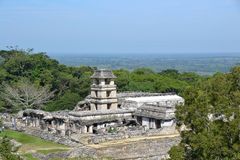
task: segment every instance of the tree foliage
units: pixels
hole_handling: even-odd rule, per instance
[[[50,58],[44,53],[33,53],[33,49],[25,50],[21,50],[14,48],[10,48],[10,50],[4,50],[0,51],[0,82],[5,90],[4,94],[0,98],[0,110],[14,111],[17,107],[18,110],[30,107],[39,108],[40,104],[34,104],[28,101],[19,101],[19,99],[25,97],[25,92],[20,92],[24,94],[15,94],[27,86],[32,91],[35,93],[41,92],[43,90],[50,95],[54,92],[54,97],[47,103],[40,103],[44,105],[43,109],[50,111],[53,111],[63,109],[73,109],[77,102],[83,99],[89,94],[91,82],[90,76],[92,75],[95,68],[86,66],[73,67],[60,64],[55,60]],[[130,72],[130,71],[122,69],[120,70],[114,70],[114,72],[118,78],[116,80],[117,88],[119,92],[128,91],[159,92],[175,92],[180,93],[187,87],[202,79],[202,77],[193,73],[180,73],[175,70],[168,70],[158,73],[157,73],[150,69],[146,68],[140,68]],[[13,92],[14,96],[9,97],[11,92]],[[13,99],[18,99],[17,104]],[[6,91],[10,89],[12,91],[10,92]],[[24,78],[24,82],[20,81]],[[18,104],[23,103],[22,106]]]
[[[12,49],[7,51],[5,50],[0,51],[1,62],[0,65],[0,82],[2,85],[2,89],[11,89],[15,91],[20,90],[26,87],[26,81],[29,90],[34,91],[36,93],[42,92],[49,93],[48,96],[54,92],[55,94],[54,98],[51,101],[51,103],[46,103],[44,108],[46,109],[55,110],[59,109],[59,103],[67,93],[71,93],[78,96],[78,100],[74,100],[74,102],[79,101],[85,97],[89,94],[90,76],[93,72],[93,68],[85,66],[77,67],[68,67],[64,65],[60,64],[55,60],[50,58],[44,53],[33,53],[32,50],[21,50],[12,48]],[[1,95],[0,100],[0,109],[7,111],[15,111],[12,103],[5,99]],[[65,98],[65,104],[63,109],[69,109],[74,107],[72,104],[72,99]],[[32,103],[33,108],[39,107],[39,103],[37,105]],[[26,106],[20,105],[18,109],[26,108]],[[20,80],[24,78],[24,83]],[[8,93],[4,92],[5,96]],[[18,96],[14,96],[15,99]],[[49,104],[52,107],[48,107]]]
[[[179,106],[177,109],[176,115],[180,125],[184,123],[188,129],[181,133],[182,140],[179,146],[172,148],[170,152],[171,159],[177,159],[174,157],[183,157],[188,160],[203,160],[207,159],[211,160],[222,159],[226,160],[235,159],[240,159],[240,127],[239,129],[240,120],[240,66],[232,68],[231,72],[226,74],[218,73],[204,81],[186,89],[184,92],[185,104],[184,106]],[[179,150],[180,152],[175,152]]]
[[[140,68],[131,72],[122,69],[120,70],[115,70],[114,73],[118,78],[116,79],[116,83],[119,91],[133,91],[154,92],[174,92],[179,93],[183,91],[186,87],[191,85],[204,78],[194,73],[179,73],[178,71],[174,70],[168,70],[157,73],[147,68]]]
[[[9,139],[5,136],[4,137],[0,139],[0,159],[3,160],[21,160],[21,159],[17,154],[16,156],[13,152],[12,154],[12,146]]]

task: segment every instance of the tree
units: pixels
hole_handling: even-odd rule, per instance
[[[21,158],[13,153],[12,152],[12,146],[10,140],[5,136],[1,139],[0,140],[0,159],[3,160],[21,160]]]
[[[67,110],[66,109],[70,110],[74,109],[75,105],[76,107],[77,102],[81,100],[82,99],[78,94],[69,92],[66,92],[65,94],[58,99],[49,103],[49,105],[48,103],[44,109],[47,111]]]
[[[164,75],[168,75],[173,77],[177,77],[180,73],[179,74],[178,70],[172,69],[167,69],[160,72],[160,74]]]
[[[133,73],[141,75],[146,74],[153,74],[154,72],[152,69],[148,68],[137,68],[139,69],[135,69],[133,72]]]
[[[169,154],[171,158],[171,160],[184,160],[184,147],[180,146],[173,146],[169,152]]]
[[[186,89],[183,94],[185,99],[185,105],[177,107],[176,115],[179,125],[186,124],[187,130],[181,132],[182,139],[180,144],[172,148],[169,153],[172,159],[175,160],[177,156],[187,160],[220,160],[240,159],[240,132],[239,128],[240,120],[240,87],[239,89],[240,81],[240,66],[233,68],[230,73],[222,74],[223,73],[218,73],[211,77],[193,86]]]
[[[33,84],[29,81],[25,79],[23,79],[18,82],[18,83],[10,85],[8,84],[3,84],[3,90],[1,93],[2,97],[11,105],[17,109],[22,109],[31,108],[38,109],[42,107],[42,105],[47,103],[50,99],[54,97],[54,92],[56,91],[50,91],[48,87],[43,87],[37,86]]]

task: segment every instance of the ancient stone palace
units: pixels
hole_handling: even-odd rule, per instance
[[[47,112],[40,110],[27,109],[18,113],[18,117],[16,121],[17,126],[23,125],[27,127],[32,127],[65,136],[65,135],[82,134],[96,134],[112,132],[120,130],[136,129],[145,130],[151,130],[162,128],[164,129],[175,128],[175,106],[184,104],[184,99],[181,97],[173,93],[153,93],[135,92],[117,93],[117,87],[114,82],[117,77],[109,70],[96,70],[91,77],[92,81],[90,95],[85,98],[85,100],[79,102],[73,111],[69,111]]]

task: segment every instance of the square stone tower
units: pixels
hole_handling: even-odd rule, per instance
[[[91,86],[91,97],[90,108],[92,111],[97,110],[116,110],[118,107],[116,92],[116,86],[114,83],[114,79],[116,79],[116,78],[115,74],[114,76],[111,70],[108,70],[103,69],[99,70],[96,70],[92,76],[91,77],[93,83]]]

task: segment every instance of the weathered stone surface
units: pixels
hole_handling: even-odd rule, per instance
[[[142,97],[132,97],[124,98],[124,100],[121,106],[124,109],[137,109],[147,103],[150,104],[154,104],[160,106],[170,107],[175,108],[176,105],[184,104],[184,99],[176,94],[174,95],[171,94],[171,95],[152,96]]]
[[[174,115],[175,109],[175,107],[162,106],[158,106],[158,104],[146,104],[148,103],[144,104],[140,107],[138,109],[134,114],[134,115],[144,117],[149,117],[161,120],[162,119],[166,120],[169,119],[174,119],[175,117],[175,113]]]
[[[95,149],[88,147],[72,141],[68,139],[60,138],[58,136],[32,129],[31,130],[27,129],[25,132],[45,139],[50,140],[67,145],[72,146],[76,145],[81,147],[76,147],[72,150],[66,152],[54,153],[48,155],[44,155],[36,153],[32,154],[41,160],[48,160],[54,158],[60,158],[65,159],[63,158],[84,157],[95,157],[97,160],[100,157],[113,157],[113,159],[131,159],[146,160],[144,159],[153,160],[159,160],[168,156],[167,153],[172,146],[178,144],[180,140],[180,137],[170,138],[155,139],[149,140],[144,140],[133,142],[127,144],[113,145],[106,147]],[[147,130],[149,131],[139,130],[127,131],[127,135],[122,132],[118,134],[99,135],[93,139],[93,143],[97,143],[111,140],[122,139],[133,137],[140,134],[147,137],[151,135],[157,135],[160,133],[167,134],[171,133],[166,130],[167,129],[161,130],[158,129],[154,130]]]
[[[40,160],[47,160],[46,155],[45,155],[38,153],[32,153],[32,156]]]
[[[136,97],[140,97],[155,96],[164,96],[169,95],[173,95],[177,94],[173,92],[167,93],[157,93],[143,92],[121,92],[117,94],[118,99],[119,98],[123,98]]]
[[[104,79],[108,78],[113,79],[118,78],[114,75],[113,74],[111,70],[101,69],[100,70],[96,70],[92,76],[90,77],[93,78],[99,78]]]
[[[79,157],[89,157],[97,159],[101,159],[101,157],[109,157],[113,159],[122,160],[126,159],[139,160],[160,160],[168,158],[168,152],[172,146],[177,145],[180,141],[180,137],[173,137],[175,138],[170,138],[154,139],[137,141],[124,144],[119,144],[102,147],[96,149],[88,147],[77,147],[71,150],[66,152],[52,153],[47,155],[43,155],[38,153],[34,153],[33,156],[42,160],[47,160],[55,158],[62,158],[60,159]]]
[[[43,119],[54,119],[52,118],[67,119],[68,117],[68,115],[69,111],[65,110],[67,111],[60,111],[52,112],[48,112],[41,110],[27,109],[23,111],[21,111],[17,114],[18,116],[16,117],[21,118],[25,115],[25,116],[36,115],[41,115],[45,118]]]
[[[46,155],[38,153],[33,153],[32,156],[41,160],[45,160],[58,159],[65,159],[72,158],[83,157],[87,157],[96,158],[96,160],[98,156],[97,155],[97,151],[94,149],[87,147],[79,147],[75,148],[69,151],[64,152],[60,152],[52,153]]]
[[[88,143],[93,144],[97,144],[109,141],[124,139],[130,138],[132,137],[147,136],[145,137],[151,136],[164,135],[177,134],[179,133],[175,130],[175,126],[171,126],[173,127],[166,127],[158,129],[146,130],[141,129],[141,128],[134,130],[128,130],[130,129],[121,132],[111,133],[105,133],[101,134],[93,135],[89,138]]]
[[[12,152],[16,152],[22,145],[21,143],[16,141],[17,140],[11,139],[10,142],[12,146],[12,150],[11,148]]]
[[[79,156],[84,157],[89,157],[96,158],[98,157],[97,152],[95,149],[88,147],[78,147],[68,152],[69,153],[68,158],[81,157]]]
[[[90,111],[77,111],[79,112],[74,111],[69,113],[71,116],[80,117],[91,116],[102,115],[106,115],[119,114],[128,113],[132,113],[135,111],[129,110],[120,109],[116,110],[99,110],[88,112]]]
[[[132,159],[147,160],[145,159],[151,160],[155,160],[166,159],[168,156],[168,152],[172,146],[176,145],[180,142],[180,138],[178,137],[174,137],[176,138],[167,138],[161,139],[147,140],[139,141],[121,145],[113,145],[109,147],[100,148],[97,150],[98,154],[103,155],[109,157],[113,157],[113,159]]]

